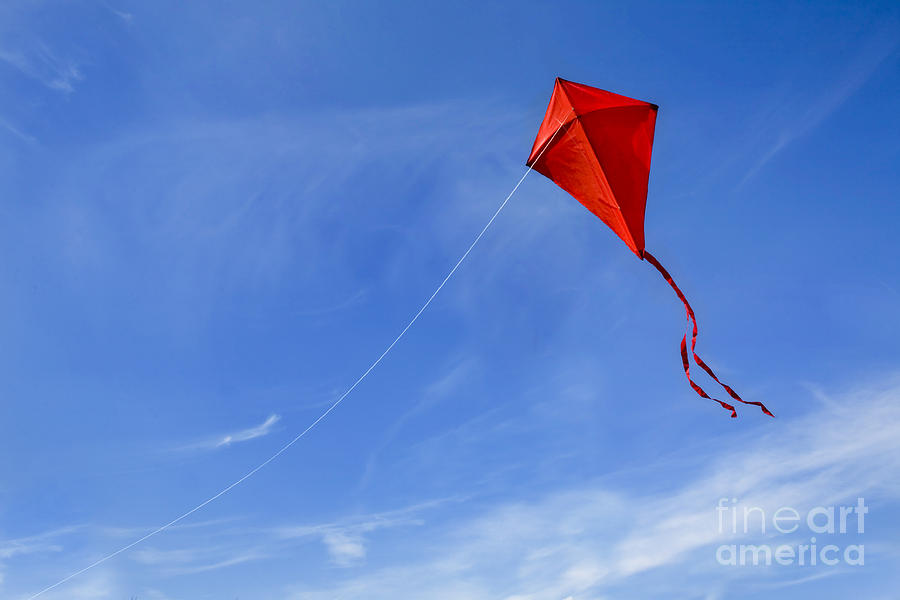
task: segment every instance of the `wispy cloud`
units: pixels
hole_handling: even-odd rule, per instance
[[[117,9],[108,3],[104,3],[105,7],[113,14],[122,20],[125,24],[130,25],[134,22],[134,15],[126,11]]]
[[[187,530],[200,529],[223,529],[227,525],[232,525],[241,518],[239,517],[229,517],[192,522],[180,522],[167,530],[171,533],[175,533]],[[141,527],[137,526],[130,527],[112,526],[102,526],[94,528],[96,531],[106,536],[113,538],[130,538],[141,537],[159,526],[156,524]]]
[[[268,527],[223,527],[221,522],[213,521],[195,525],[204,528],[203,544],[185,545],[189,537],[177,540],[172,548],[147,547],[136,550],[132,555],[133,560],[162,576],[194,574],[222,569],[273,556],[285,556],[298,546],[321,542],[333,566],[348,567],[364,564],[371,536],[377,532],[395,528],[422,526],[425,522],[422,515],[445,505],[454,499],[439,499],[389,511],[355,515],[329,522],[309,524],[285,524]]]
[[[891,23],[870,37],[861,49],[844,68],[842,76],[834,82],[832,86],[806,103],[805,110],[796,111],[790,106],[790,117],[785,125],[776,131],[775,137],[739,183],[740,187],[755,175],[778,154],[796,140],[812,131],[836,111],[871,78],[879,66],[895,52],[899,43],[896,32],[896,23]]]
[[[425,523],[420,514],[428,510],[433,510],[453,499],[440,499],[390,511],[345,518],[335,522],[310,525],[283,525],[272,530],[278,540],[300,540],[306,538],[316,538],[321,540],[335,565],[345,567],[360,563],[366,558],[367,550],[366,536],[379,530],[404,526],[420,526]]]
[[[42,600],[101,600],[118,597],[127,597],[118,584],[115,572],[110,570],[97,570],[64,588],[60,587],[49,591],[41,596]]]
[[[111,193],[132,188],[135,180],[147,183],[138,194],[130,192],[131,201],[108,212],[65,195],[46,215],[47,225],[65,243],[63,258],[89,277],[107,279],[120,272],[129,285],[151,287],[176,330],[187,332],[204,326],[222,293],[237,290],[260,294],[274,288],[298,287],[293,306],[309,321],[325,318],[329,312],[356,306],[373,281],[346,267],[355,261],[371,259],[372,247],[360,254],[359,238],[377,228],[384,243],[377,248],[383,298],[384,288],[433,277],[433,259],[446,263],[467,241],[459,234],[477,231],[489,214],[484,202],[502,199],[513,173],[523,171],[518,161],[500,161],[504,173],[498,175],[497,157],[516,151],[509,122],[521,116],[496,103],[469,100],[389,109],[329,110],[314,114],[292,114],[217,121],[175,118],[151,130],[131,130],[87,148],[56,184],[65,189],[91,190],[95,185]],[[437,211],[419,212],[397,203],[374,217],[375,206],[355,201],[360,189],[401,197],[424,176],[438,178]],[[157,285],[144,280],[131,282],[134,263],[150,259],[172,261],[173,268],[160,275],[166,283]],[[166,165],[167,177],[147,177],[143,166],[150,161]],[[138,237],[124,241],[113,233],[121,227],[138,229]],[[472,139],[492,136],[491,146],[472,146]],[[458,171],[467,173],[465,184],[473,189],[459,190]],[[200,165],[184,159],[189,154],[208,157]],[[119,258],[124,252],[136,257],[127,264]],[[246,318],[259,318],[251,311]]]
[[[75,91],[75,85],[84,78],[78,64],[70,60],[58,58],[47,45],[36,41],[28,50],[22,50],[0,49],[0,60],[24,75],[39,82],[48,88],[65,94],[69,94]]]
[[[78,525],[60,528],[25,537],[0,539],[0,584],[3,583],[7,562],[32,555],[43,555],[59,553],[63,551],[62,538],[84,530],[84,526]]]
[[[29,144],[34,144],[38,141],[33,136],[29,135],[0,117],[0,128],[6,131],[21,140]]]
[[[326,584],[292,583],[271,595],[306,600],[340,597],[392,598],[403,597],[539,600],[615,597],[622,599],[669,596],[711,598],[729,598],[735,586],[755,590],[815,584],[821,571],[731,569],[714,563],[715,546],[747,537],[718,532],[715,508],[719,498],[738,498],[742,505],[759,506],[770,512],[778,506],[808,507],[851,502],[863,494],[883,511],[900,499],[900,377],[896,377],[835,396],[818,392],[818,403],[806,417],[780,420],[740,435],[725,436],[662,456],[656,461],[583,485],[559,489],[529,499],[478,503],[482,508],[462,518],[458,510],[443,511],[451,503],[459,509],[461,498],[445,498],[386,511],[352,515],[321,523],[231,527],[219,519],[172,530],[171,547],[144,547],[131,554],[135,565],[163,577],[216,571],[275,556],[288,556],[311,542],[320,544],[333,566],[362,568],[376,554],[378,566],[350,570]],[[71,528],[1,544],[11,559],[22,560],[22,549],[37,545],[51,551]],[[879,538],[891,539],[889,532],[868,531],[867,554],[874,559],[890,550],[878,546]],[[417,528],[419,535],[386,536],[387,531]],[[635,480],[657,482],[645,491],[628,486]],[[837,579],[851,571],[836,569],[828,575]]]
[[[390,566],[320,588],[296,586],[291,597],[304,600],[364,595],[368,598],[418,597],[445,598],[556,600],[560,598],[594,598],[613,593],[618,598],[673,596],[717,598],[729,596],[728,590],[739,582],[743,590],[761,586],[801,584],[797,570],[742,570],[719,566],[713,558],[716,546],[733,537],[718,531],[714,507],[720,497],[738,497],[742,504],[772,509],[782,506],[808,507],[855,501],[858,494],[876,498],[881,505],[900,499],[900,380],[893,380],[832,398],[823,398],[821,407],[808,416],[740,437],[713,441],[707,448],[693,450],[709,456],[699,474],[651,493],[627,492],[619,486],[594,484],[552,494],[527,502],[500,503],[475,518],[457,523],[418,547],[419,556],[407,556]],[[661,480],[680,463],[696,459],[678,453],[646,468],[650,477],[657,470]],[[836,569],[835,577],[847,573]]]
[[[230,567],[248,562],[265,558],[266,554],[257,549],[237,548],[225,545],[172,549],[163,550],[154,548],[147,548],[139,550],[134,553],[133,559],[139,563],[153,567],[159,574],[167,576],[202,573]]]
[[[376,474],[378,458],[380,454],[396,437],[408,422],[440,402],[449,399],[461,383],[474,367],[473,361],[467,360],[454,366],[437,380],[425,389],[420,399],[408,410],[396,419],[392,425],[385,431],[377,445],[368,456],[364,472],[359,484],[360,489],[366,487]]]
[[[280,416],[276,414],[271,414],[262,424],[226,435],[216,444],[216,447],[226,446],[235,443],[247,441],[268,435],[271,431],[274,425],[280,420]]]
[[[83,529],[81,526],[72,526],[53,530],[32,536],[9,539],[0,539],[0,559],[5,559],[25,554],[44,552],[56,552],[61,550],[61,546],[56,539]]]
[[[212,450],[230,446],[234,444],[248,441],[265,436],[272,432],[274,427],[282,418],[276,414],[271,414],[265,421],[258,425],[229,433],[212,436],[206,438],[198,441],[178,446],[177,450],[187,451],[190,450]]]

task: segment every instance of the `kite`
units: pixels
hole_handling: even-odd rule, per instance
[[[657,269],[684,305],[687,317],[692,326],[690,352],[694,362],[725,390],[732,399],[743,404],[759,406],[766,415],[774,416],[761,402],[744,400],[729,386],[722,382],[696,352],[698,329],[695,313],[685,296],[668,272],[650,252],[645,249],[644,222],[652,148],[658,106],[589,86],[557,78],[550,102],[526,165],[545,176],[571,195],[607,225],[641,260],[645,260]],[[692,389],[700,396],[718,403],[735,418],[738,413],[733,405],[710,396],[692,379],[685,332],[680,348],[684,372]]]

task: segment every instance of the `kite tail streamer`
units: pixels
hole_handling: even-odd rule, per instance
[[[685,306],[687,317],[692,323],[691,353],[695,362],[699,366],[715,381],[721,385],[731,398],[744,404],[759,406],[764,413],[770,416],[775,417],[761,402],[744,400],[729,386],[721,381],[712,370],[699,356],[695,351],[698,333],[698,327],[694,311],[685,296],[666,269],[647,251],[643,249],[642,256],[657,269]],[[697,383],[692,380],[690,373],[690,365],[687,352],[686,333],[681,342],[681,353],[684,371],[691,386],[699,396],[718,402],[724,409],[732,411],[731,417],[736,419],[737,415],[735,408],[731,405],[708,395]]]

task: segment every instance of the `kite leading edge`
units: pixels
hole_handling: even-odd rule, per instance
[[[732,399],[740,403],[759,406],[766,415],[774,416],[761,402],[744,400],[729,386],[722,382],[695,351],[698,329],[695,314],[686,297],[663,266],[644,247],[644,220],[653,140],[658,106],[653,104],[588,86],[557,78],[549,105],[526,164],[547,177],[570,194],[612,229],[641,260],[646,260],[658,270],[685,306],[686,314],[692,325],[690,351],[694,362],[725,390]],[[701,397],[715,401],[737,418],[737,413],[733,405],[710,396],[691,378],[686,333],[681,342],[681,355],[685,374],[692,389]]]

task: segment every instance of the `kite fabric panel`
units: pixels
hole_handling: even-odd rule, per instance
[[[687,317],[692,326],[690,358],[737,402],[757,406],[767,415],[774,416],[761,402],[744,400],[729,386],[722,382],[695,351],[698,331],[695,313],[683,293],[667,271],[645,247],[644,222],[652,149],[658,106],[653,104],[585,85],[557,78],[549,105],[526,164],[558,185],[604,222],[641,260],[645,260],[657,269],[684,305]],[[686,333],[681,342],[681,354],[684,372],[692,389],[702,397],[716,402],[737,418],[737,411],[733,405],[710,396],[691,376]]]

